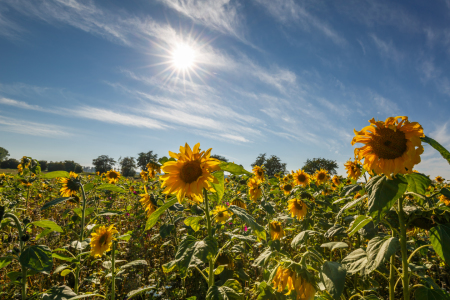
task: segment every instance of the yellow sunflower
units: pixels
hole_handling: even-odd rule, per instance
[[[272,221],[269,225],[270,233],[272,240],[278,240],[282,238],[285,234],[280,222],[278,221]]]
[[[440,176],[438,176],[434,179],[439,183],[442,183],[446,180]]]
[[[31,164],[31,160],[28,158],[29,157],[23,156],[21,160],[21,163],[20,164],[25,168],[29,168],[30,164]]]
[[[148,181],[149,175],[148,177],[148,172],[147,172],[143,170],[140,172],[140,174],[141,178],[145,181]]]
[[[333,184],[336,184],[334,185],[339,186],[341,183],[342,182],[340,176],[334,175],[332,179]]]
[[[28,187],[32,185],[32,183],[25,179],[19,179],[19,180],[23,186]]]
[[[298,220],[300,220],[304,218],[306,216],[307,212],[307,207],[305,203],[302,200],[293,198],[295,199],[288,200],[288,208],[291,214],[291,218],[292,217],[296,216]]]
[[[247,208],[245,202],[238,198],[235,198],[232,202],[231,204],[239,207],[245,209]]]
[[[114,170],[111,170],[106,173],[106,177],[108,181],[110,184],[114,184],[118,183],[119,180],[121,176],[119,172]]]
[[[174,153],[169,151],[169,155],[177,161],[169,161],[164,164],[162,168],[164,175],[160,176],[162,183],[161,187],[166,187],[163,193],[170,194],[176,194],[177,198],[180,203],[187,196],[191,196],[198,199],[196,201],[203,202],[202,194],[203,188],[209,191],[213,192],[215,191],[211,183],[219,183],[216,177],[212,176],[212,172],[219,170],[220,161],[210,157],[212,147],[206,151],[200,151],[200,143],[196,144],[192,150],[186,142],[185,147],[180,146],[180,153]]]
[[[265,173],[264,169],[262,167],[258,166],[255,165],[253,168],[252,172],[253,172],[258,180],[264,181],[265,179],[264,175]]]
[[[297,172],[293,173],[294,181],[295,184],[298,185],[304,186],[304,187],[309,185],[311,180],[310,175],[302,170],[299,169]]]
[[[347,171],[347,176],[352,179],[357,180],[358,180],[361,175],[361,167],[356,161],[352,162],[351,160],[348,160],[344,165]]]
[[[411,173],[415,165],[421,162],[420,156],[424,150],[419,137],[424,137],[423,128],[418,122],[409,122],[407,117],[401,116],[399,117],[390,117],[383,121],[370,120],[371,125],[368,126],[359,131],[354,130],[356,136],[352,140],[352,145],[359,142],[366,145],[355,149],[355,158],[359,160],[364,159],[364,169],[369,171],[373,170],[376,174],[383,174],[390,178],[392,173],[395,175],[399,173],[404,174]],[[401,121],[397,121],[400,117]]]
[[[62,184],[62,186],[60,190],[60,195],[64,197],[70,197],[75,196],[80,189],[80,184],[78,179],[78,174],[74,173],[75,172],[70,172],[68,178],[60,178],[58,182]]]
[[[97,170],[96,175],[99,176],[100,174],[99,170],[98,172]]]
[[[216,216],[215,217],[216,222],[223,224],[231,217],[231,215],[233,214],[228,211],[226,206],[220,205],[219,204],[213,211],[212,209],[212,214]]]
[[[326,182],[328,180],[329,176],[328,171],[323,169],[319,169],[321,170],[317,170],[315,174],[314,173],[315,179],[317,184],[322,184]]]
[[[284,295],[289,295],[292,291],[296,291],[296,300],[313,300],[316,292],[314,286],[301,276],[297,274],[289,269],[279,266],[272,282],[274,288],[280,293],[284,291],[287,286],[288,292]]]
[[[249,188],[249,195],[251,200],[255,202],[262,194],[262,190],[260,185],[261,183],[262,182],[254,177],[253,177],[248,180],[247,185]]]
[[[157,208],[153,202],[152,203],[151,198],[147,191],[146,187],[144,187],[146,193],[144,194],[140,194],[141,197],[140,201],[142,205],[145,209],[148,218]]]
[[[20,176],[23,172],[23,168],[21,164],[20,163],[17,167],[18,171],[18,173]]]
[[[441,195],[439,198],[441,202],[443,202],[446,206],[450,206],[450,198],[446,197],[445,195]]]
[[[102,256],[105,251],[109,251],[111,248],[114,233],[115,234],[119,232],[116,229],[114,224],[108,227],[104,226],[100,226],[92,235],[90,243],[91,249],[91,256],[95,257]]]
[[[289,195],[291,192],[293,188],[294,187],[292,183],[286,183],[282,185],[281,184],[281,188],[285,195]]]

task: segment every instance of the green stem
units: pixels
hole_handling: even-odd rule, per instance
[[[84,189],[83,185],[80,185],[81,187],[83,201],[82,206],[81,228],[81,229],[79,237],[79,242],[81,243],[84,239],[85,216],[86,204],[86,198]],[[81,257],[80,255],[79,259],[75,273],[75,282],[74,291],[77,295],[78,294],[79,286],[79,278],[81,267]]]
[[[21,240],[23,235],[23,231],[19,220],[16,215],[15,215],[11,213],[7,213],[4,215],[4,219],[8,217],[14,220],[14,222],[19,233],[19,238],[20,244],[19,242],[20,248],[20,253],[22,253],[24,249],[24,242]],[[22,277],[22,286],[21,288],[22,300],[25,300],[27,295],[27,270],[25,266],[21,265]]]
[[[212,234],[212,230],[211,221],[209,210],[209,205],[207,193],[206,189],[203,189],[203,191],[205,202],[205,211],[207,222],[208,237],[211,239],[213,238]],[[213,259],[210,259],[209,262],[208,287],[210,287],[214,285],[214,264]]]
[[[112,246],[112,265],[111,267],[112,271],[112,275],[111,292],[111,300],[115,300],[115,255],[116,245],[116,241],[113,241]]]
[[[406,225],[405,218],[403,208],[403,197],[401,197],[398,202],[398,212],[400,227],[400,239],[402,259],[402,273],[403,295],[403,300],[410,300],[409,289],[409,277],[408,260],[407,243],[406,228],[405,223]]]
[[[395,285],[395,254],[390,257],[390,266],[389,285],[389,300],[395,300],[395,289],[394,291]],[[392,229],[392,237],[395,237],[395,233]]]
[[[408,263],[410,262],[415,253],[422,249],[423,248],[428,247],[432,247],[432,246],[430,243],[429,245],[425,245],[421,246],[413,251],[411,255],[409,257],[407,261],[408,261]]]
[[[174,238],[175,244],[177,247],[178,248],[177,232],[176,228],[175,227],[174,234]],[[167,210],[168,214],[172,224],[176,227],[176,226],[173,221],[173,218],[169,210]]]

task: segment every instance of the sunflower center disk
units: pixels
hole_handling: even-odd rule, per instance
[[[108,236],[106,232],[105,234],[102,235],[99,240],[99,244],[102,245],[106,244]]]
[[[302,174],[297,177],[298,181],[303,182],[306,180],[306,176],[303,174]]]
[[[191,183],[197,180],[202,174],[202,169],[199,162],[197,161],[187,162],[183,167],[180,173],[180,177],[183,181],[187,183]]]
[[[303,206],[302,204],[297,201],[295,201],[294,204],[295,209],[298,210],[302,210]]]
[[[378,130],[377,131],[377,135],[374,136],[371,145],[375,154],[382,159],[394,159],[402,156],[407,149],[407,140],[404,133],[399,130],[395,131],[389,128],[383,128]]]
[[[325,178],[325,174],[321,173],[319,174],[318,175],[318,179],[320,180],[324,180]]]

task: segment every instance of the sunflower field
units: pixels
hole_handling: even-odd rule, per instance
[[[356,132],[351,144],[356,144],[354,158],[345,164],[347,176],[330,176],[326,170],[319,169],[313,175],[300,170],[268,177],[264,168],[256,165],[251,173],[239,165],[210,158],[211,149],[202,150],[199,143],[192,147],[186,144],[141,172],[140,179],[126,178],[114,170],[101,174],[80,174],[58,171],[43,173],[37,160],[23,156],[16,175],[0,174],[0,233],[2,241],[0,251],[0,299],[160,299],[259,300],[282,299],[303,300],[450,299],[450,188],[440,176],[433,179],[414,170],[424,150],[423,143],[429,144],[450,163],[450,153],[436,141],[424,135],[422,126],[402,116],[381,121],[370,120],[370,125]]]

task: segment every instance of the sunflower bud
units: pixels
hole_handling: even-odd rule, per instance
[[[26,225],[30,223],[31,222],[30,218],[27,217],[23,219],[23,223]]]
[[[21,237],[21,241],[26,242],[30,239],[30,238],[29,234],[23,234]]]

